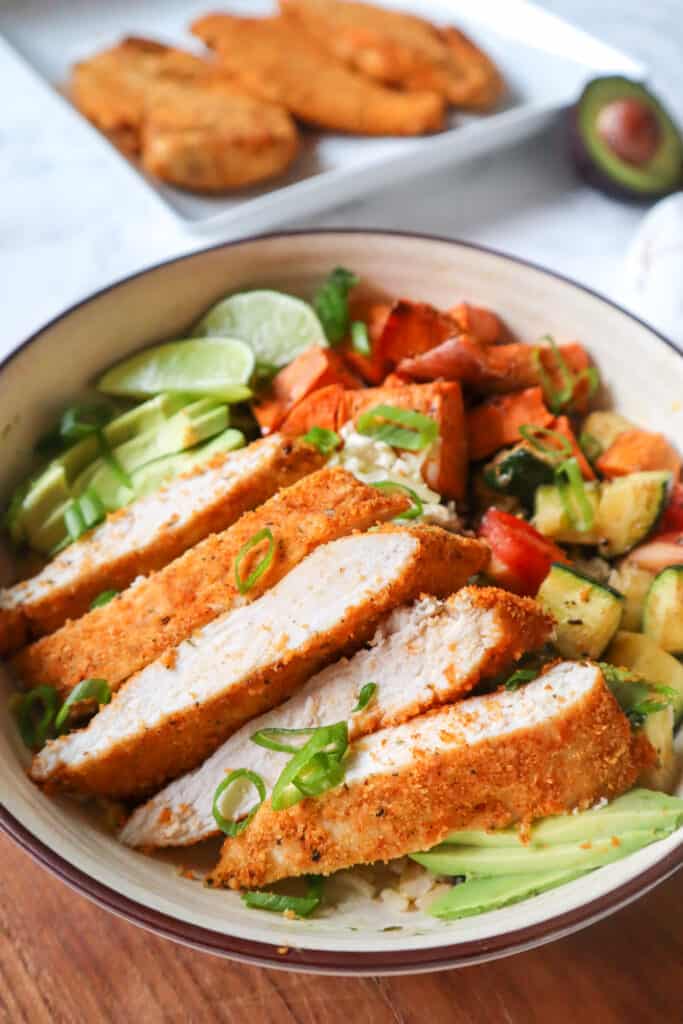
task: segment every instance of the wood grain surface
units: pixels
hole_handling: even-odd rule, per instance
[[[588,930],[528,953],[479,966],[435,974],[385,978],[351,979],[292,974],[248,967],[200,953],[153,936],[101,910],[38,867],[4,835],[0,841],[0,1021],[12,1024],[135,1024],[225,1022],[232,1024],[465,1024],[677,1024],[683,1020],[683,871],[638,902]]]

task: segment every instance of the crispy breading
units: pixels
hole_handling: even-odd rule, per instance
[[[471,698],[363,739],[351,747],[343,783],[316,798],[309,798],[287,809],[274,811],[268,799],[242,834],[225,841],[212,883],[233,887],[261,887],[283,878],[312,873],[325,875],[357,864],[384,861],[435,846],[453,829],[503,827],[511,823],[587,807],[604,797],[613,797],[632,786],[652,748],[634,740],[630,725],[607,687],[597,666],[564,662],[515,693],[502,690],[488,696]]]
[[[220,616],[131,678],[84,728],[48,743],[34,759],[31,773],[34,781],[104,796],[126,797],[143,795],[198,765],[246,721],[285,700],[315,672],[345,653],[352,653],[369,640],[385,613],[425,592],[437,595],[451,592],[485,564],[489,551],[481,542],[447,533],[436,527],[384,526],[365,534],[354,534],[316,549],[276,585],[251,604]]]
[[[30,639],[56,630],[68,620],[86,613],[92,600],[106,589],[123,590],[137,577],[160,569],[209,534],[226,529],[246,511],[256,507],[283,487],[318,469],[325,458],[313,447],[275,434],[240,450],[214,456],[211,460],[174,479],[156,491],[109,515],[105,522],[59,554],[37,575],[0,592],[0,654],[12,653]]]
[[[145,169],[172,184],[198,191],[218,191],[250,185],[281,173],[293,160],[298,150],[298,133],[291,118],[284,109],[245,94],[222,69],[197,56],[144,39],[128,38],[114,47],[74,66],[71,81],[71,96],[76,107],[129,156],[139,157]]]
[[[405,13],[351,0],[280,0],[280,7],[286,18],[311,35],[322,49],[377,80],[411,89],[435,90],[453,105],[476,110],[488,110],[498,102],[504,90],[503,79],[494,62],[470,39],[454,27],[442,29],[421,18]]]
[[[217,53],[224,67],[249,92],[265,100],[282,105],[302,121],[335,131],[372,135],[416,135],[441,129],[444,121],[444,101],[438,93],[431,91],[401,92],[372,81],[321,50],[317,42],[286,17],[242,18],[221,14],[212,14],[199,19],[192,26],[192,31]]]
[[[364,484],[342,468],[325,468],[283,490],[254,511],[245,513],[233,526],[219,534],[213,534],[160,571],[138,582],[104,607],[96,609],[25,649],[13,660],[13,668],[26,685],[55,685],[63,700],[83,678],[105,678],[112,689],[216,617],[236,606],[253,601],[273,586],[316,547],[357,530],[363,530],[401,514],[411,503],[405,495],[384,492]],[[259,531],[269,527],[275,540],[274,556],[266,573],[242,596],[235,581],[235,560],[243,545]],[[262,544],[240,568],[243,578],[266,550]]]
[[[493,678],[523,654],[540,646],[550,638],[553,623],[536,602],[494,588],[466,587],[442,602],[430,596],[390,614],[380,625],[370,647],[360,650],[352,659],[338,661],[310,679],[301,690],[281,706],[242,727],[194,772],[179,778],[134,812],[118,838],[128,845],[144,847],[193,844],[218,831],[212,812],[213,794],[228,769],[240,766],[259,773],[269,793],[288,759],[281,753],[251,743],[252,734],[261,729],[315,728],[335,721],[346,721],[352,740],[421,715],[431,708],[463,697],[484,678]],[[373,699],[361,713],[354,711],[361,688],[371,679],[377,685]],[[235,818],[248,812],[251,793],[243,800],[230,804]]]

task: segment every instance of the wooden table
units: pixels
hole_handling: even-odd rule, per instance
[[[247,967],[199,953],[151,935],[99,909],[42,870],[4,836],[0,841],[0,1022],[12,1024],[134,1024],[224,1022],[233,1024],[478,1024],[679,1024],[683,1021],[683,871],[637,903],[588,930],[523,955],[457,971],[395,978],[342,979],[290,974]]]

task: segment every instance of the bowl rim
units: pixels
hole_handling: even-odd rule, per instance
[[[42,866],[79,893],[119,917],[159,935],[199,950],[261,967],[337,975],[383,975],[434,971],[465,966],[527,950],[579,930],[628,904],[676,872],[683,864],[683,844],[626,882],[572,910],[551,916],[545,920],[483,939],[438,944],[422,949],[350,953],[339,951],[284,947],[234,936],[185,922],[149,907],[108,887],[72,864],[39,839],[0,803],[0,829]],[[608,305],[647,330],[683,359],[683,353],[672,341],[641,318],[594,289],[535,262],[488,246],[442,235],[391,229],[345,227],[302,229],[266,232],[218,243],[156,263],[122,277],[71,304],[17,345],[0,361],[0,372],[44,333],[91,302],[125,284],[169,266],[203,256],[211,252],[268,240],[335,235],[368,235],[439,243],[481,252],[552,277]]]

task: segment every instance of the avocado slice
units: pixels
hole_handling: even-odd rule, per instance
[[[584,872],[582,868],[578,868],[519,875],[476,878],[454,886],[429,906],[428,913],[432,916],[447,920],[455,920],[496,910],[535,896],[580,877]]]
[[[680,189],[683,182],[683,143],[679,129],[661,102],[644,84],[619,76],[605,76],[589,82],[570,115],[570,133],[573,155],[578,171],[588,183],[608,194],[624,198],[642,200],[659,197]]]

